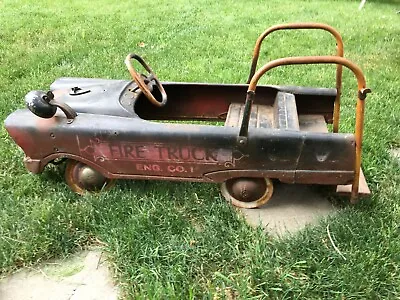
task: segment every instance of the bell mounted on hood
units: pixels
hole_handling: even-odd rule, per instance
[[[55,114],[58,107],[62,110],[68,119],[72,120],[77,116],[76,112],[69,106],[65,103],[58,101],[54,100],[54,95],[50,90],[46,93],[42,91],[30,91],[25,97],[25,101],[27,106],[29,110],[37,116],[44,118],[52,118]]]
[[[42,118],[50,118],[54,116],[56,112],[57,108],[57,107],[49,103],[54,97],[53,93],[50,91],[46,93],[42,91],[34,90],[35,91],[30,91],[25,97],[25,101],[28,109],[37,116],[41,117]]]

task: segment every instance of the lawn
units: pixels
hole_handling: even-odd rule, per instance
[[[104,194],[79,197],[69,190],[63,180],[62,168],[50,167],[40,176],[29,174],[22,164],[23,154],[11,140],[2,125],[0,134],[2,158],[0,164],[0,274],[6,275],[18,268],[35,264],[53,257],[63,257],[89,245],[97,244],[107,250],[125,298],[244,298],[352,298],[400,298],[400,164],[389,155],[389,150],[400,145],[400,14],[395,14],[400,8],[398,1],[368,0],[363,10],[358,12],[359,1],[295,1],[281,0],[259,1],[108,1],[16,1],[2,0],[0,7],[0,121],[15,109],[24,107],[24,95],[31,89],[47,89],[52,81],[61,76],[130,79],[123,61],[128,52],[136,52],[144,57],[163,81],[188,81],[224,83],[244,83],[248,75],[254,42],[263,29],[278,23],[306,21],[324,22],[336,27],[342,34],[345,46],[345,56],[360,65],[373,92],[366,101],[365,139],[363,157],[363,168],[373,195],[354,206],[341,199],[332,199],[342,207],[338,214],[294,235],[278,240],[261,230],[249,227],[221,197],[217,186],[208,184],[137,181],[119,181],[114,189]],[[334,43],[327,33],[315,31],[273,33],[263,45],[259,66],[271,59],[293,55],[334,54]],[[262,79],[262,83],[334,87],[335,68],[323,66],[301,67],[295,66],[276,69]],[[351,73],[345,70],[344,78],[341,131],[352,131],[354,126],[356,83]],[[328,224],[336,244],[344,255],[346,261],[332,248],[325,229]]]

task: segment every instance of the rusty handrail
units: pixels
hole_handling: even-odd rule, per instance
[[[344,47],[342,38],[339,32],[334,28],[329,25],[321,23],[305,23],[300,23],[280,24],[271,27],[264,31],[257,39],[253,53],[252,63],[250,73],[248,78],[247,83],[250,83],[251,79],[255,73],[257,66],[259,56],[262,42],[269,34],[275,31],[283,30],[304,29],[321,29],[329,32],[335,37],[337,45],[337,56],[342,57],[344,56]],[[339,129],[340,107],[340,101],[342,86],[342,65],[337,65],[336,74],[336,84],[337,94],[335,99],[333,121],[333,132],[337,133]]]
[[[356,200],[358,196],[359,180],[361,164],[361,156],[364,121],[365,98],[370,91],[370,89],[366,88],[366,82],[362,70],[354,63],[344,58],[336,56],[306,56],[304,57],[290,57],[273,60],[266,64],[255,73],[249,84],[246,101],[250,107],[254,96],[258,81],[266,72],[276,67],[284,65],[311,64],[336,64],[345,66],[351,70],[357,78],[358,86],[358,90],[356,112],[355,137],[356,147],[356,151],[354,175],[351,198],[352,202]]]

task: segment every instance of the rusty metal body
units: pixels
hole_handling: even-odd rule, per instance
[[[38,117],[25,108],[12,113],[5,121],[8,132],[25,153],[25,165],[32,173],[40,173],[48,163],[60,158],[67,158],[79,162],[97,171],[81,170],[93,178],[156,179],[188,181],[223,182],[236,178],[271,178],[287,183],[323,184],[334,185],[353,184],[353,199],[357,198],[361,151],[364,99],[368,91],[361,70],[354,64],[343,58],[343,45],[339,46],[338,56],[320,57],[294,57],[272,61],[254,73],[260,44],[266,34],[264,33],[257,42],[249,84],[218,84],[153,82],[156,77],[150,68],[146,69],[152,74],[145,80],[135,78],[136,83],[131,81],[76,78],[60,78],[51,85],[53,104],[60,108],[53,117]],[[337,65],[337,89],[278,86],[257,86],[258,79],[270,69],[280,65],[310,63],[332,63]],[[358,80],[358,94],[356,128],[355,133],[337,133],[337,124],[333,133],[319,132],[310,125],[338,122],[338,91],[341,85],[341,65],[351,68]],[[128,68],[132,76],[136,75],[128,60],[136,55],[130,55],[127,59]],[[158,88],[161,84],[162,102],[157,103]],[[190,121],[192,124],[171,123],[171,121]],[[314,28],[302,23],[298,28]],[[267,192],[258,191],[254,194],[272,194]],[[241,192],[243,186],[234,187]]]

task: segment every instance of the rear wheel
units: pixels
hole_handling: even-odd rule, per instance
[[[114,184],[115,180],[108,178],[104,177],[101,173],[87,165],[81,162],[74,160],[68,159],[65,172],[65,178],[67,183],[72,190],[78,194],[82,195],[86,192],[97,192],[110,189]]]
[[[230,202],[235,206],[242,208],[256,208],[261,206],[268,202],[272,196],[273,192],[273,185],[272,181],[268,178],[246,178],[236,178],[230,179],[221,184],[221,192],[225,199]]]

